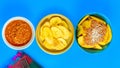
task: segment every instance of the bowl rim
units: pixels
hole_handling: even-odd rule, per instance
[[[32,43],[34,41],[35,31],[33,24],[26,18],[21,16],[16,16],[14,17],[13,17],[7,20],[4,25],[2,31],[2,37],[5,44],[10,48],[16,50],[22,50],[28,48]],[[14,46],[8,42],[6,38],[5,37],[5,30],[8,24],[12,21],[14,21],[15,20],[22,20],[26,22],[31,28],[32,32],[32,36],[29,42],[27,43],[23,46],[18,47]]]

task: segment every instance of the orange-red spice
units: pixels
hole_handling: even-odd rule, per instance
[[[32,36],[32,30],[29,24],[26,22],[22,20],[16,20],[12,21],[6,26],[5,31],[5,37],[8,42],[14,46],[23,46],[29,42]]]

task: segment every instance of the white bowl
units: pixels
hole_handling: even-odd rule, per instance
[[[33,25],[27,18],[18,16],[17,17],[13,17],[8,20],[4,25],[2,30],[2,34],[3,40],[7,46],[15,50],[22,50],[29,47],[33,41],[34,40],[35,32]],[[14,21],[15,20],[22,20],[29,24],[29,25],[31,28],[32,32],[32,36],[29,42],[27,43],[23,46],[17,47],[11,44],[6,40],[5,35],[5,30],[7,25],[12,21]]]

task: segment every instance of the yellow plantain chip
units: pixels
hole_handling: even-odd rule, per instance
[[[46,38],[52,38],[53,36],[52,32],[49,27],[44,27],[42,32],[41,32],[43,37]]]
[[[51,17],[50,24],[52,26],[56,26],[57,23],[61,23],[63,21],[58,17],[53,17],[52,19]]]
[[[91,20],[85,20],[84,23],[80,24],[83,26],[81,27],[90,28],[91,26]]]
[[[63,39],[68,40],[70,37],[70,31],[66,28],[63,26],[57,26],[63,33],[63,37],[61,38],[65,38]]]
[[[66,48],[67,44],[66,40],[62,39],[64,38],[58,38],[58,41],[64,45]]]
[[[82,35],[81,37],[78,38],[78,43],[79,43],[81,47],[88,48],[93,48],[95,46],[91,45],[88,45],[84,43],[84,39]]]
[[[92,48],[97,49],[102,49],[102,47],[98,44],[94,44],[94,47]]]
[[[57,38],[63,37],[63,35],[62,31],[58,28],[54,26],[52,28],[51,26],[51,30],[52,32],[54,37]]]

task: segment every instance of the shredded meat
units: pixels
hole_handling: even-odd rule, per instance
[[[84,28],[84,29],[86,32],[86,36],[84,38],[85,43],[88,45],[93,45],[99,42],[104,40],[104,38],[106,31],[107,27],[104,23],[94,20],[92,20],[91,23],[91,27],[87,29],[88,28]]]

